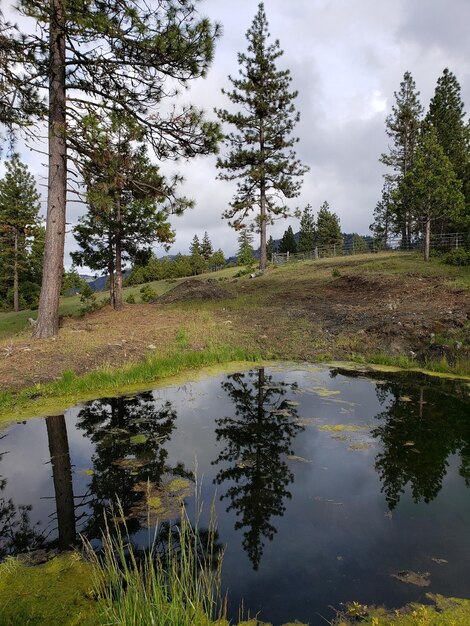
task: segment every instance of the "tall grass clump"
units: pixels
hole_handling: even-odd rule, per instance
[[[151,547],[141,554],[134,549],[128,536],[122,508],[118,507],[118,521],[113,523],[113,529],[107,524],[103,534],[102,551],[98,554],[85,542],[88,556],[94,566],[94,574],[100,623],[123,626],[210,626],[216,620],[222,620],[222,604],[220,596],[222,553],[217,550],[215,516],[212,507],[210,524],[207,534],[200,532],[197,525],[192,525],[183,506],[177,526],[163,526],[157,530]]]

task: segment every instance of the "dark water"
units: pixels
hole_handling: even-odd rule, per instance
[[[411,601],[425,600],[426,591],[469,598],[470,516],[470,406],[468,385],[410,375],[369,377],[339,370],[288,367],[257,369],[122,398],[106,398],[69,409],[65,414],[18,424],[1,433],[0,478],[0,557],[24,551],[70,545],[80,532],[98,545],[103,523],[103,508],[120,498],[136,547],[146,547],[150,534],[138,512],[144,494],[138,488],[149,479],[155,488],[176,478],[191,480],[196,462],[205,505],[201,525],[207,524],[207,511],[215,491],[219,542],[226,547],[222,583],[228,591],[230,612],[233,618],[242,599],[245,609],[274,624],[296,619],[319,625],[334,615],[330,607],[352,600],[396,607]],[[391,576],[403,570],[430,574],[428,588],[405,583]],[[195,504],[187,497],[189,513]]]

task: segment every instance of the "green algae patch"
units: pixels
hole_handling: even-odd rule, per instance
[[[318,430],[322,431],[326,431],[338,433],[345,432],[357,432],[367,430],[367,427],[354,424],[336,424],[332,425],[323,425],[318,427]]]
[[[97,615],[97,604],[95,600],[92,583],[93,577],[93,567],[75,553],[69,553],[54,558],[45,564],[33,566],[27,565],[14,558],[9,559],[0,565],[0,622],[1,626],[35,625],[62,626],[89,626],[99,623]]]
[[[427,605],[411,603],[400,609],[391,611],[381,607],[377,608],[363,606],[353,602],[348,608],[352,608],[352,614],[347,611],[332,623],[336,626],[352,626],[357,623],[356,610],[358,606],[362,608],[361,619],[360,623],[369,626],[468,626],[470,622],[470,599],[448,598],[440,595],[426,594],[426,597],[434,603]]]
[[[134,445],[138,445],[146,443],[147,439],[147,436],[143,434],[139,434],[132,436],[130,439],[130,443]]]
[[[132,507],[129,517],[137,518],[143,523],[151,526],[163,521],[176,517],[180,514],[182,505],[185,498],[190,496],[193,492],[194,486],[192,482],[184,478],[175,478],[161,483],[143,482],[137,483],[132,490],[142,494],[140,500]]]

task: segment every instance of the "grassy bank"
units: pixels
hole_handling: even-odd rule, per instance
[[[60,380],[42,385],[38,385],[15,392],[0,392],[0,423],[27,417],[58,413],[78,402],[106,395],[117,395],[130,392],[163,382],[182,373],[187,377],[197,370],[223,364],[242,362],[246,365],[260,360],[262,356],[258,353],[226,346],[222,346],[202,351],[176,351],[165,356],[148,356],[146,360],[118,369],[109,368],[78,376],[71,371],[64,372]]]

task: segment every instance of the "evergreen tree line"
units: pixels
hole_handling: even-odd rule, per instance
[[[391,235],[401,235],[403,244],[408,245],[416,235],[424,235],[426,243],[425,256],[429,259],[429,247],[431,231],[441,234],[466,230],[470,224],[470,126],[465,120],[464,104],[461,98],[460,86],[454,74],[446,68],[438,79],[434,95],[425,116],[411,72],[405,72],[399,91],[395,93],[395,103],[386,121],[386,131],[390,141],[389,152],[381,155],[380,160],[387,168],[381,198],[374,211],[374,221],[370,228],[377,239],[385,241]]]
[[[195,235],[190,246],[190,255],[177,254],[173,259],[166,257],[160,260],[155,255],[151,254],[145,262],[139,262],[134,265],[130,274],[123,282],[127,285],[134,285],[163,279],[174,278],[197,275],[209,271],[214,271],[220,269],[225,266],[226,262],[222,249],[214,250],[207,231],[200,242],[197,235]]]

